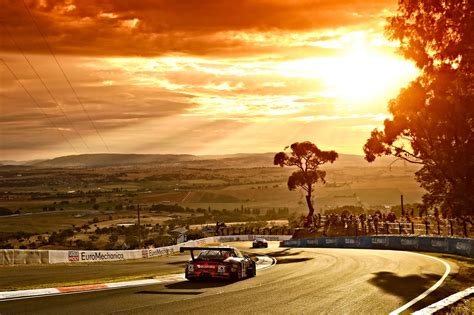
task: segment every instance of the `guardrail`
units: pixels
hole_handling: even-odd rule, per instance
[[[426,236],[407,237],[399,236],[361,236],[357,237],[326,237],[316,238],[294,239],[284,241],[280,243],[280,247],[337,248],[381,249],[389,249],[400,250],[417,251],[436,252],[460,255],[470,257],[474,257],[474,249],[473,251],[474,240],[469,238],[432,237]]]
[[[232,236],[215,236],[186,242],[176,245],[157,248],[152,248],[132,250],[116,250],[112,251],[108,250],[31,250],[9,249],[0,249],[0,265],[31,264],[46,264],[69,263],[86,263],[97,262],[120,261],[138,259],[143,259],[162,256],[172,254],[178,252],[181,246],[199,246],[219,242],[246,241],[252,240],[258,237],[263,237],[271,241],[281,241],[288,240],[292,236],[284,235],[234,235]]]

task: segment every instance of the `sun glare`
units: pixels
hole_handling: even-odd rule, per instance
[[[386,109],[386,102],[397,95],[399,89],[418,76],[417,68],[411,63],[403,59],[395,53],[376,49],[369,46],[358,46],[350,49],[341,54],[332,57],[308,58],[291,61],[283,63],[278,67],[278,71],[282,76],[293,77],[301,77],[309,79],[313,79],[325,87],[319,94],[335,100],[339,109],[350,113],[364,112],[382,108],[380,102]]]

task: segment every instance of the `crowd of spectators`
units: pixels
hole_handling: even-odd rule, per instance
[[[385,213],[378,211],[372,214],[352,214],[346,211],[341,214],[329,214],[325,215],[317,214],[312,218],[312,222],[305,221],[305,225],[309,227],[311,231],[321,231],[323,235],[356,235],[379,234],[429,234],[452,235],[456,234],[465,236],[472,235],[473,225],[473,221],[471,217],[454,218],[444,218],[438,215],[427,215],[420,217],[414,217],[413,214],[408,213],[398,216],[392,211]]]

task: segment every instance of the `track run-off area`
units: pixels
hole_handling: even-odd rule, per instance
[[[432,292],[442,285],[451,268],[445,261],[431,256],[411,252],[383,250],[311,248],[279,248],[277,242],[270,242],[269,249],[250,249],[251,242],[225,243],[255,255],[267,255],[276,259],[277,263],[271,267],[257,272],[257,277],[236,282],[216,281],[206,281],[192,282],[181,279],[175,281],[121,289],[95,291],[77,294],[69,294],[0,302],[0,314],[98,314],[111,313],[134,314],[169,314],[176,313],[207,314],[213,313],[243,314],[267,313],[278,314],[387,314],[410,313],[437,301],[439,297],[433,296]],[[186,257],[174,255],[164,258],[181,268]],[[154,269],[151,263],[147,268]],[[110,268],[114,268],[114,264],[109,264]],[[131,264],[130,273],[134,272]],[[100,264],[102,268],[108,264]],[[74,267],[69,272],[74,273]],[[164,260],[156,264],[163,264]]]

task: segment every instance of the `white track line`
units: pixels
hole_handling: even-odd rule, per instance
[[[256,269],[259,270],[264,270],[273,267],[277,262],[277,261],[274,257],[268,256],[257,256],[258,259],[264,262],[265,263],[259,264],[258,264]]]
[[[449,274],[451,272],[451,268],[449,264],[442,260],[438,258],[432,256],[416,253],[410,252],[406,252],[412,254],[430,258],[437,261],[441,263],[445,266],[446,269],[442,277],[436,283],[421,294],[404,305],[389,313],[389,315],[395,315],[399,314],[427,296],[439,287],[443,282]]]

